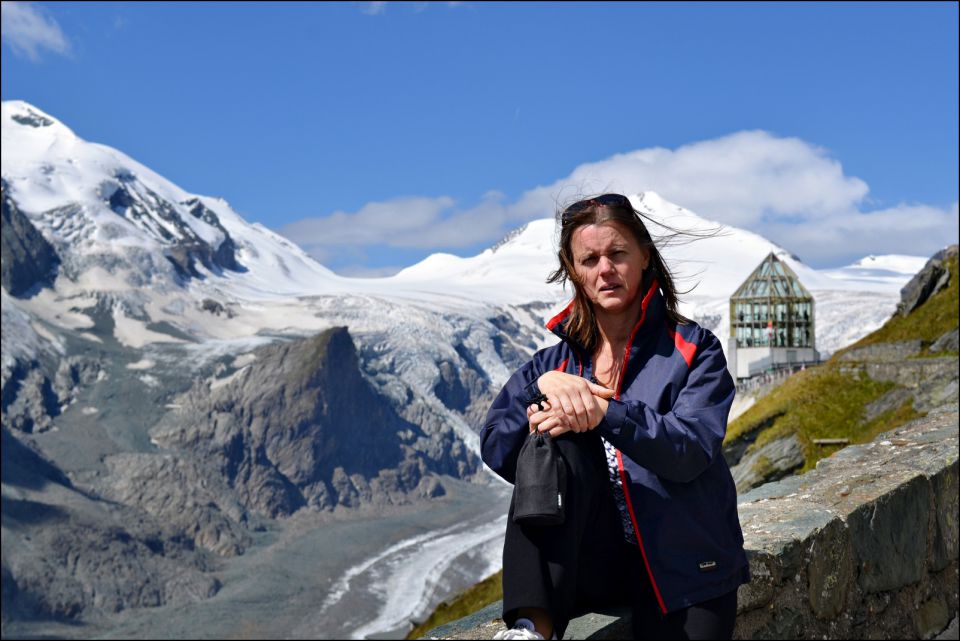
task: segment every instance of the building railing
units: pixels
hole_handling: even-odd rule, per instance
[[[795,373],[804,370],[809,367],[816,367],[823,363],[822,359],[817,361],[798,363],[779,363],[769,364],[762,373],[750,377],[737,380],[736,387],[738,393],[753,391],[772,385],[781,383]]]

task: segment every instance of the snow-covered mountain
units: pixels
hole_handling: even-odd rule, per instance
[[[477,430],[490,401],[513,369],[554,339],[543,323],[565,304],[571,293],[544,281],[556,262],[556,232],[552,217],[531,221],[483,253],[464,258],[438,253],[386,279],[352,279],[333,274],[289,240],[238,215],[225,200],[190,193],[115,149],[82,140],[57,119],[25,102],[2,103],[3,286],[2,301],[2,366],[5,500],[59,505],[87,527],[54,542],[82,555],[102,554],[85,577],[49,563],[44,546],[8,534],[4,515],[4,595],[12,581],[36,586],[84,584],[57,602],[72,613],[96,606],[90,594],[117,593],[118,609],[166,599],[120,584],[105,560],[113,553],[88,541],[108,521],[118,528],[132,518],[143,532],[130,529],[129,554],[175,583],[184,568],[156,551],[155,525],[163,546],[191,545],[219,554],[239,554],[247,543],[246,524],[304,509],[321,510],[400,502],[407,496],[435,496],[439,475],[477,478]],[[817,298],[817,347],[828,353],[874,330],[895,310],[899,288],[924,259],[874,256],[841,270],[817,271],[756,233],[718,225],[648,192],[632,196],[633,204],[652,219],[704,238],[667,241],[662,250],[686,294],[682,311],[715,331],[726,344],[728,297],[771,250],[787,261]],[[35,559],[16,555],[19,575],[7,573],[8,548],[16,540],[37,551]],[[193,568],[190,595],[215,589],[207,576]],[[371,411],[380,418],[375,429],[356,432]],[[7,465],[42,460],[9,473]],[[7,482],[22,472],[30,482]],[[653,224],[654,237],[670,230]],[[109,498],[109,507],[89,497]]]
[[[894,254],[893,255],[867,256],[850,265],[834,269],[826,270],[821,272],[832,278],[846,281],[852,285],[857,285],[863,287],[875,287],[880,289],[885,285],[892,289],[899,289],[904,283],[904,276],[908,279],[921,270],[929,258]]]
[[[55,118],[24,102],[4,102],[2,116],[4,212],[19,213],[51,244],[59,262],[51,285],[21,297],[4,296],[3,350],[5,381],[10,380],[20,345],[38,345],[32,352],[63,353],[66,334],[96,346],[113,342],[137,355],[134,368],[145,382],[162,380],[163,349],[176,345],[182,352],[178,369],[200,372],[205,364],[246,353],[281,336],[306,336],[336,326],[347,326],[359,349],[363,368],[385,394],[408,409],[418,405],[409,399],[424,399],[427,407],[417,409],[418,419],[452,427],[472,450],[477,437],[467,418],[479,413],[491,385],[500,385],[521,355],[536,347],[542,335],[522,337],[530,331],[510,331],[511,338],[503,341],[499,327],[487,319],[502,313],[471,296],[397,289],[393,283],[338,277],[305,254],[299,247],[260,225],[247,223],[222,200],[189,193],[115,149],[83,141]],[[479,376],[485,383],[470,395],[463,388]],[[534,324],[522,310],[518,315]]]
[[[222,199],[190,194],[115,149],[83,141],[57,119],[22,101],[3,102],[3,176],[8,194],[62,257],[61,275],[54,287],[23,303],[35,314],[78,328],[91,323],[75,312],[77,302],[93,291],[112,294],[118,337],[132,346],[182,339],[145,326],[170,326],[198,339],[237,339],[265,332],[309,332],[325,327],[315,313],[316,297],[331,296],[411,303],[422,309],[486,314],[490,307],[542,303],[559,307],[570,293],[543,281],[555,264],[556,230],[551,217],[532,221],[486,251],[468,258],[437,253],[387,279],[353,279],[336,276],[292,243],[258,224],[248,224]],[[926,259],[906,256],[869,257],[842,269],[820,271],[810,268],[788,251],[751,232],[714,223],[648,192],[633,197],[636,208],[667,227],[651,224],[654,237],[667,237],[671,229],[707,236],[702,238],[680,236],[668,241],[662,251],[686,294],[683,312],[702,320],[726,338],[726,299],[771,250],[787,262],[818,299],[818,312],[832,323],[818,323],[818,348],[826,354],[879,326],[895,307],[899,288]],[[519,320],[526,326],[529,314],[521,312]],[[218,317],[209,310],[224,310]]]
[[[116,150],[84,141],[56,119],[23,102],[10,102],[2,107],[3,318],[2,340],[4,545],[4,618],[75,617],[103,608],[114,610],[206,598],[218,589],[203,554],[242,555],[256,524],[301,513],[387,507],[445,494],[440,478],[473,479],[480,473],[475,427],[499,385],[543,338],[517,325],[514,315],[465,296],[394,289],[394,284],[339,278],[290,242],[259,225],[246,223],[223,200],[190,194]],[[44,528],[16,519],[49,504],[66,517]],[[57,562],[63,554],[82,559],[75,567]],[[115,557],[134,560],[120,568],[110,564]],[[531,314],[518,307],[516,315],[534,324]]]
[[[497,352],[507,344],[514,360],[552,341],[541,324],[570,297],[570,292],[544,282],[555,263],[557,235],[552,217],[531,221],[479,255],[465,258],[437,253],[387,279],[355,279],[338,276],[312,259],[293,243],[258,224],[246,223],[223,199],[191,194],[115,149],[82,140],[52,116],[22,101],[2,103],[3,178],[5,197],[53,247],[60,262],[51,285],[23,298],[5,298],[5,304],[46,323],[48,336],[59,328],[98,341],[96,328],[106,322],[115,341],[134,350],[162,344],[187,344],[199,362],[222,354],[243,352],[275,335],[304,335],[337,325],[348,325],[371,372],[387,361],[394,374],[429,397],[442,376],[437,362],[463,363],[462,350],[472,350],[482,374],[494,388],[503,382],[511,367]],[[648,191],[631,197],[636,208],[651,218],[654,238],[667,238],[661,250],[686,293],[681,311],[714,330],[726,345],[728,297],[771,250],[788,263],[817,298],[818,348],[827,354],[878,327],[895,308],[899,288],[925,259],[905,256],[869,257],[842,270],[813,270],[788,251],[754,233],[713,223]],[[506,321],[513,327],[508,344],[499,336]],[[473,432],[461,422],[458,430],[470,442]],[[5,330],[4,360],[13,348]],[[32,345],[32,336],[16,341]]]
[[[77,276],[103,256],[123,257],[128,264],[114,269],[113,274],[129,280],[151,279],[139,284],[166,291],[182,284],[181,280],[216,275],[232,284],[231,274],[248,273],[242,284],[254,291],[259,282],[270,295],[321,290],[325,281],[336,278],[289,241],[259,225],[251,225],[242,220],[224,200],[190,194],[118,150],[81,140],[65,125],[36,108],[17,100],[2,104],[3,177],[9,191],[21,210],[38,214],[30,218],[47,237],[69,247],[72,271]],[[158,254],[167,261],[156,261]]]

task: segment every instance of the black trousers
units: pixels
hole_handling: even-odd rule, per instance
[[[619,512],[613,497],[601,440],[595,432],[569,433],[557,438],[556,442],[568,466],[565,520],[562,525],[541,527],[515,524],[512,519],[513,506],[508,517],[503,558],[503,618],[509,628],[515,622],[519,608],[540,608],[550,613],[557,636],[561,638],[571,618],[615,606],[630,606],[633,610],[633,632],[636,639],[731,639],[736,615],[736,590],[715,599],[664,615],[660,610],[638,547],[625,541]]]

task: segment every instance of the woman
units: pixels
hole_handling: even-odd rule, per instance
[[[535,526],[513,523],[512,505],[504,545],[503,616],[508,628],[495,638],[561,638],[571,617],[613,605],[631,605],[635,638],[731,638],[735,619],[737,586],[750,580],[736,508],[736,488],[720,450],[735,389],[717,337],[680,315],[674,282],[642,220],[626,197],[614,193],[576,202],[561,213],[560,266],[548,280],[574,283],[575,299],[547,325],[562,341],[539,352],[511,377],[491,407],[481,434],[482,460],[508,482],[515,482],[518,453],[527,435],[537,429],[553,438],[567,465],[566,515],[561,526]]]

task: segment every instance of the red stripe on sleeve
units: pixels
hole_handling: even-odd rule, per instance
[[[680,353],[684,359],[689,369],[692,365],[692,362],[697,350],[697,345],[689,342],[684,339],[681,334],[668,324],[667,326],[667,330],[674,342],[676,348]]]

